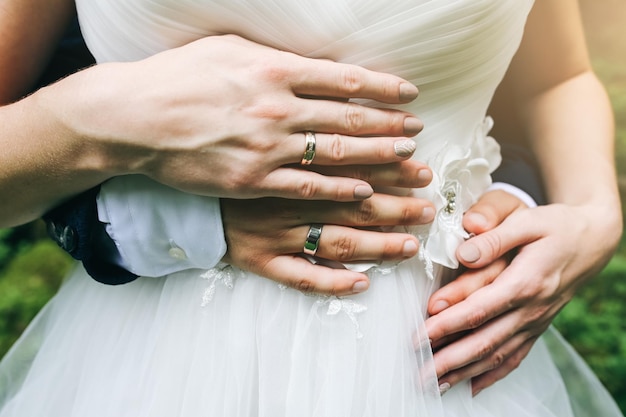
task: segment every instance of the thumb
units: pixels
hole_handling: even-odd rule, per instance
[[[515,211],[500,224],[494,228],[483,233],[475,236],[464,242],[457,249],[456,255],[460,262],[467,267],[474,268],[478,268],[490,264],[510,251],[520,246],[535,240],[540,237],[539,232],[532,218],[527,214],[535,209],[526,209],[528,210]]]
[[[485,193],[480,198],[464,215],[463,220],[463,226],[469,233],[480,234],[492,229],[503,222],[511,213],[520,208],[525,207],[524,203],[514,195],[502,190],[493,190]]]

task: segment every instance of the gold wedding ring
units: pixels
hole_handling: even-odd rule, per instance
[[[319,246],[319,240],[321,236],[323,225],[319,224],[311,224],[303,247],[303,252],[308,255],[315,256]]]
[[[301,162],[302,165],[310,165],[315,157],[316,141],[315,133],[310,131],[304,132],[305,140],[305,148],[303,156]]]

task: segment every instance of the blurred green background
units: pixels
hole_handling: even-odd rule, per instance
[[[584,357],[603,381],[622,409],[626,412],[626,239],[623,238],[617,253],[602,273],[579,292],[576,298],[557,317],[556,326]],[[44,228],[40,221],[12,229],[0,229],[0,355],[4,354],[36,313],[54,293],[73,264],[71,259],[46,238]],[[594,67],[608,90],[615,111],[617,126],[616,150],[618,171],[623,205],[626,191],[626,0],[580,0]]]

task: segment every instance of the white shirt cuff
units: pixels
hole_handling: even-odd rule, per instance
[[[519,199],[530,208],[538,206],[536,202],[528,193],[517,187],[507,183],[499,182],[494,182],[488,189],[487,191],[501,190],[513,195]]]
[[[106,223],[106,231],[115,243],[121,257],[122,265],[135,275],[156,277],[192,268],[208,269],[214,267],[226,253],[226,246],[218,198],[188,194],[163,185],[141,175],[131,175],[112,179],[103,184],[97,200],[99,221]]]

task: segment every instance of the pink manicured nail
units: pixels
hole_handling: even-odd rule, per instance
[[[428,169],[420,169],[418,173],[417,177],[420,181],[421,182],[426,183],[430,183],[431,180],[432,182],[432,172]]]
[[[373,194],[373,190],[371,186],[367,185],[359,185],[355,187],[354,192],[354,198],[357,199],[366,199],[372,196]]]
[[[366,281],[359,281],[355,283],[352,288],[353,293],[358,294],[356,293],[361,293],[367,290],[369,285],[368,284]]]
[[[444,300],[438,300],[433,306],[431,310],[432,314],[436,314],[448,308],[449,306],[449,304]]]
[[[401,101],[405,103],[412,101],[417,98],[419,93],[418,89],[415,85],[408,83],[401,83],[399,87],[399,97]]]
[[[412,240],[408,240],[404,243],[403,248],[403,255],[406,257],[411,257],[417,254],[418,248],[417,244]]]
[[[408,136],[412,136],[416,135],[420,132],[421,132],[424,126],[422,122],[418,119],[413,117],[407,117],[404,121],[404,134]]]
[[[481,255],[479,250],[477,246],[469,242],[465,242],[459,247],[458,254],[459,258],[464,261],[469,263],[473,263],[479,260]]]
[[[484,230],[488,227],[488,223],[487,219],[483,214],[475,212],[470,212],[465,214],[466,220],[470,222],[475,226],[480,228]]]
[[[424,208],[420,217],[420,221],[424,223],[429,223],[433,221],[435,217],[435,211],[433,207],[428,206]]]

